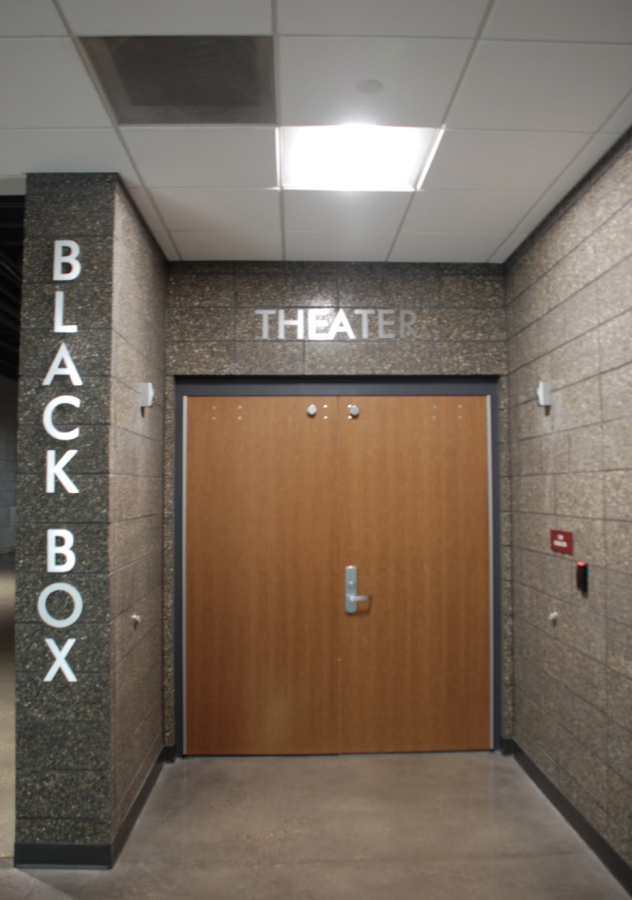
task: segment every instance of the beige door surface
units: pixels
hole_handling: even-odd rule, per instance
[[[490,649],[487,409],[485,397],[370,396],[352,397],[241,397],[189,397],[187,416],[186,511],[186,753],[191,754],[281,754],[485,749],[490,746]],[[345,567],[357,566],[359,594],[371,595],[352,616],[345,612]]]

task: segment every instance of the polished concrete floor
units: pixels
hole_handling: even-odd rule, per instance
[[[489,753],[285,758],[190,758],[165,767],[119,859],[113,870],[12,869],[9,849],[13,838],[13,727],[12,602],[0,601],[0,748],[2,768],[0,787],[0,896],[3,900],[199,900],[407,900],[622,900],[628,896],[511,758]],[[11,593],[12,583],[0,566],[1,597]]]
[[[401,900],[619,900],[627,895],[510,758],[483,753],[475,754],[377,756],[330,758],[193,758],[165,768],[114,870],[108,871],[0,870],[0,896],[5,900],[112,900],[126,897],[165,900]]]

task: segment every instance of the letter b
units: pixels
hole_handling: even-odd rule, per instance
[[[73,569],[76,561],[75,552],[71,549],[74,543],[74,536],[71,531],[64,529],[47,529],[47,572],[52,573],[56,573],[67,572]],[[63,557],[64,562],[56,562],[59,556]],[[57,543],[58,538],[62,543]]]
[[[79,275],[81,271],[81,264],[78,259],[80,251],[80,247],[78,243],[72,240],[56,240],[54,243],[53,276],[53,281],[67,281],[76,279]]]

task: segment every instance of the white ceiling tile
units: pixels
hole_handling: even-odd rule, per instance
[[[587,44],[483,41],[477,48],[448,117],[448,127],[564,131],[590,131],[598,129],[607,117],[622,102],[632,87],[632,46]]]
[[[445,37],[470,37],[475,36],[489,0],[443,0],[436,2],[429,0],[390,0],[389,4],[381,0],[323,0],[278,0],[278,12],[279,30],[280,34],[406,36]]]
[[[277,260],[282,259],[282,232],[262,232],[244,231],[222,232],[187,231],[171,233],[183,260]]]
[[[632,91],[619,107],[605,123],[602,129],[603,131],[620,135],[627,131],[632,123]]]
[[[273,187],[277,185],[275,128],[262,127],[201,127],[123,128],[122,135],[148,187]]]
[[[551,187],[551,189],[558,192],[567,193],[576,185],[605,154],[618,139],[618,135],[612,134],[596,134],[581,150],[575,158],[570,157],[570,161],[564,171]]]
[[[400,38],[316,38],[287,37],[279,39],[280,92],[280,114],[282,125],[342,124],[348,122],[361,122],[399,126],[437,126],[442,124],[447,105],[454,90],[471,45],[470,40],[452,40]],[[381,92],[368,94],[358,90],[357,85],[364,80],[377,80],[385,86]]]
[[[496,0],[484,33],[485,38],[533,40],[619,42],[632,42],[632,18],[629,0],[527,0]]]
[[[181,0],[175,2],[171,0],[60,0],[60,6],[68,19],[70,26],[77,35],[192,35],[239,34],[260,35],[272,33],[272,17],[271,2],[259,0]]]
[[[541,191],[547,189],[572,157],[580,150],[587,140],[587,134],[504,131],[455,131],[447,130],[425,182],[426,189],[491,190],[514,190]]]
[[[62,21],[57,12],[52,0],[7,0],[3,0],[0,4],[0,33],[3,37],[22,36],[43,36],[66,35],[66,30]]]
[[[460,262],[467,263],[486,262],[504,240],[504,234],[445,234],[402,231],[389,257],[389,262]]]
[[[155,204],[152,199],[151,194],[144,187],[129,187],[128,191],[133,202],[139,212],[150,230],[154,232],[158,231],[165,230],[165,223],[160,217]]]
[[[508,238],[489,259],[488,262],[496,264],[501,264],[505,262],[526,239],[526,235],[515,233]]]
[[[0,175],[0,196],[19,195],[25,194],[26,190],[26,176],[12,178],[2,177]]]
[[[167,228],[177,231],[191,230],[218,231],[246,230],[251,231],[278,231],[281,227],[281,210],[280,191],[276,189],[249,190],[245,189],[211,189],[189,188],[167,189],[155,189],[152,193]]]
[[[409,212],[404,223],[404,228],[409,231],[452,233],[473,233],[480,232],[497,233],[511,231],[540,197],[539,192],[517,191],[439,191],[423,190],[415,196]]]
[[[154,237],[161,249],[167,259],[171,261],[175,261],[180,260],[180,256],[171,236],[168,232],[158,230],[152,232]]]
[[[168,259],[264,259],[384,261],[397,235],[392,261],[503,262],[632,124],[632,0],[390,0],[179,0],[0,0],[0,194],[24,194],[26,172],[117,171]],[[65,28],[65,16],[74,35],[271,34],[274,9],[279,40],[279,108],[285,125],[318,125],[358,119],[388,125],[435,127],[442,121],[486,12],[491,13],[451,111],[450,125],[420,194],[281,191],[277,185],[276,130],[269,126],[125,127],[118,135]],[[360,81],[381,80],[384,88],[373,95],[357,90]],[[281,223],[288,231],[284,244]]]
[[[70,39],[52,37],[0,39],[0,122],[3,128],[94,127],[109,125],[110,119]]]
[[[516,232],[524,237],[532,232],[544,219],[561,201],[564,197],[566,193],[550,190],[545,193],[541,198],[520,222],[516,228]]]
[[[287,231],[286,236],[286,259],[293,261],[331,261],[346,262],[350,261],[385,262],[394,237],[392,233],[323,232],[299,232]]]
[[[119,172],[130,187],[139,185],[136,173],[113,129],[24,129],[20,130],[0,130],[0,160],[1,174],[7,176],[19,176],[27,173],[46,172]]]
[[[289,231],[312,231],[316,232],[339,231],[378,232],[395,232],[400,224],[411,198],[410,193],[291,191],[287,190],[283,194],[285,228]]]

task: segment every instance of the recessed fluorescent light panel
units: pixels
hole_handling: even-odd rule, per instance
[[[413,191],[420,178],[426,160],[435,142],[437,130],[405,127],[390,127],[362,124],[332,126],[281,127],[281,158],[282,184],[285,189],[336,191]]]
[[[436,131],[430,148],[426,155],[420,177],[416,188],[420,191],[427,176],[433,161],[446,130],[444,126]]]

